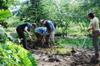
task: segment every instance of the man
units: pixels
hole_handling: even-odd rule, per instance
[[[26,23],[24,24],[20,24],[22,25],[17,26],[16,30],[18,34],[18,36],[20,40],[23,45],[23,46],[25,49],[29,49],[27,45],[27,41],[25,36],[25,32],[28,33],[28,34],[31,40],[31,35],[32,35],[30,31],[32,30],[30,29],[34,29],[34,24]]]
[[[47,29],[48,35],[46,39],[46,40],[47,45],[50,40],[53,42],[54,42],[55,32],[55,27],[52,21],[48,20],[45,20],[43,19],[39,21],[42,23],[46,28],[47,26]]]
[[[46,41],[45,42],[45,38],[48,34],[47,29],[46,27],[37,27],[35,23],[34,25],[34,32],[36,36],[37,40],[36,41],[37,46],[46,47],[44,44]],[[34,47],[36,46],[35,44]]]
[[[42,48],[43,47],[45,42],[45,38],[48,34],[47,29],[46,27],[38,27],[36,28],[35,29],[35,34],[37,38],[37,42],[41,44]]]
[[[88,30],[89,31],[93,32],[92,33],[92,36],[93,46],[95,50],[95,56],[91,59],[93,63],[94,62],[98,61],[99,54],[98,45],[98,36],[100,35],[99,26],[99,20],[93,13],[89,13],[88,15],[89,21],[90,19],[90,24]]]

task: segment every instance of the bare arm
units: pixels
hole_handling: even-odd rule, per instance
[[[32,33],[27,30],[28,28],[29,27],[25,27],[25,31],[29,36],[30,39],[32,39],[31,35],[32,37]]]
[[[96,23],[93,23],[89,25],[88,31],[94,31],[96,27]]]

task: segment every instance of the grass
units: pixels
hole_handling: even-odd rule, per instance
[[[68,38],[64,39],[60,39],[56,40],[59,41],[57,43],[61,46],[63,47],[66,46],[78,47],[82,47],[83,43],[85,39],[83,38],[77,38],[75,39],[71,38]],[[86,49],[87,48],[91,48],[92,46],[92,40],[89,38],[87,38],[85,44]]]

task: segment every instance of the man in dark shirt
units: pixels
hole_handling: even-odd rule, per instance
[[[31,38],[31,34],[32,35],[30,31],[32,30],[30,29],[34,29],[34,24],[26,23],[24,24],[20,24],[22,25],[17,26],[16,30],[18,34],[18,36],[20,40],[20,42],[24,45],[22,46],[26,49],[30,49],[27,47],[27,41],[24,33],[27,32],[30,38]]]

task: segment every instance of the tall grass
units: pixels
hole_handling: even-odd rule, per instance
[[[75,38],[77,39],[71,38],[67,38],[65,39],[60,39],[56,40],[59,42],[57,42],[59,45],[64,47],[64,46],[77,47],[82,47],[84,43],[84,46],[86,48],[92,48],[92,42],[91,38]],[[86,42],[84,42],[84,41],[85,41]]]

